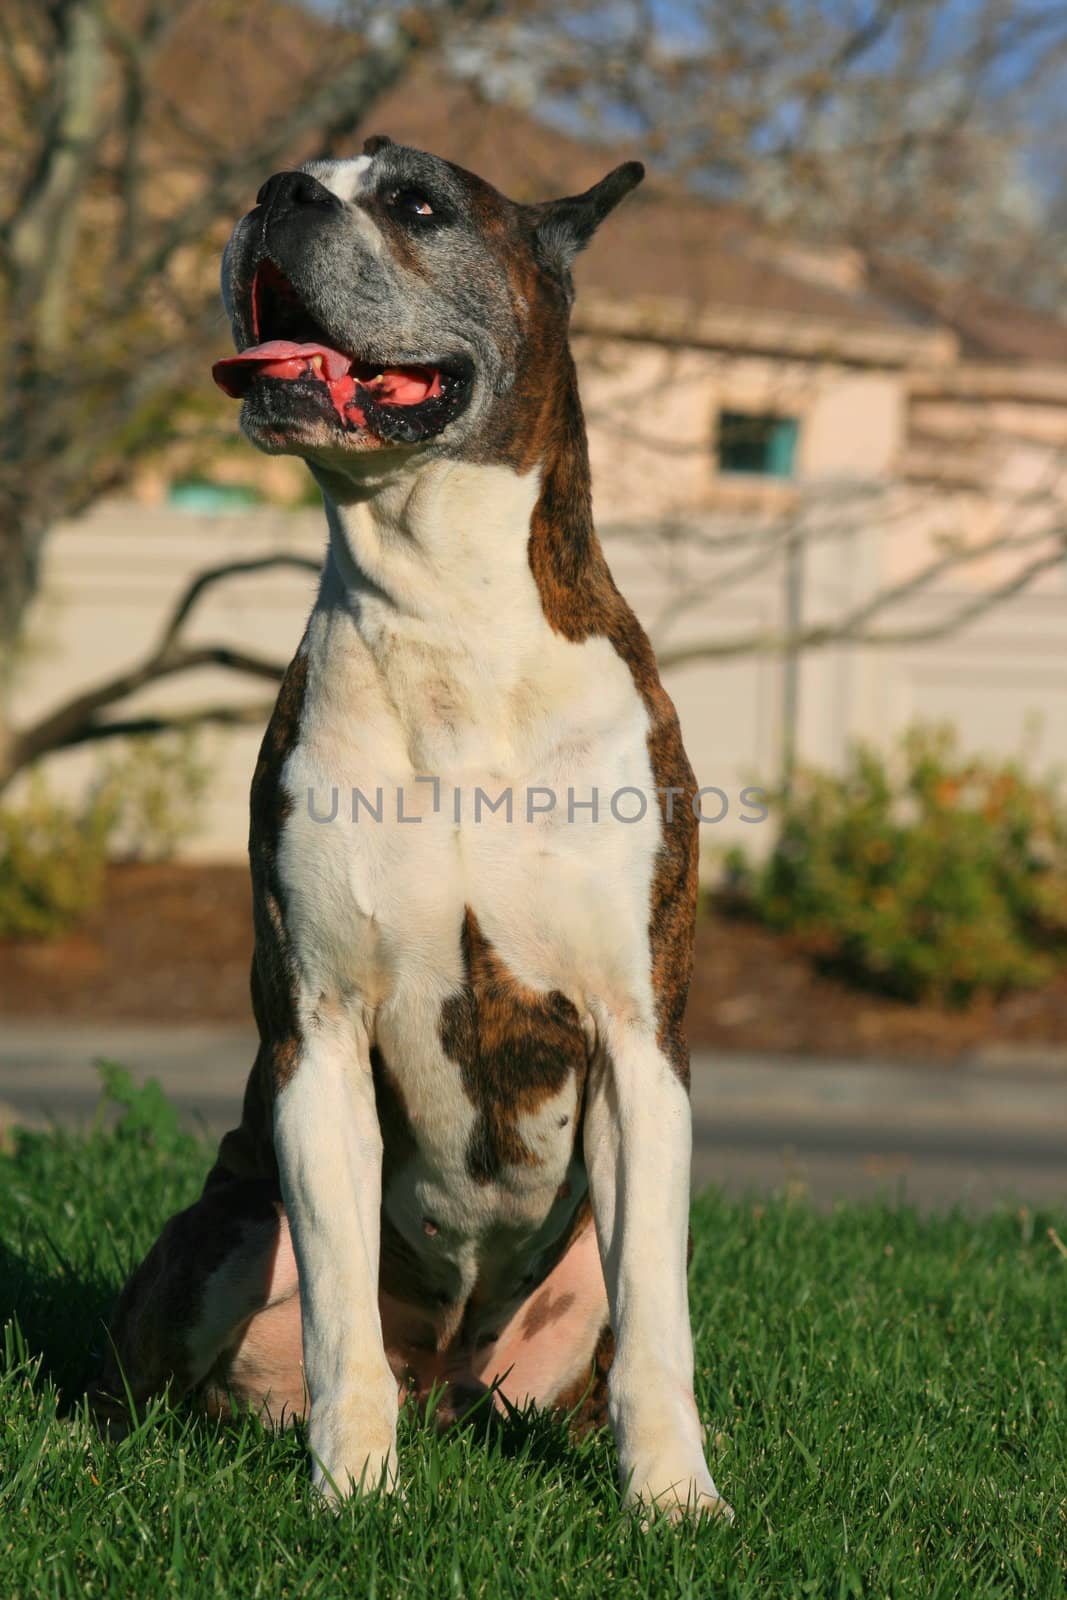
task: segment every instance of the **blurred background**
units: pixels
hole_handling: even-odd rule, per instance
[[[314,155],[351,153],[374,131],[460,161],[522,201],[578,191],[635,154],[651,174],[578,263],[574,337],[589,425],[598,524],[617,578],[653,637],[705,798],[704,889],[690,1017],[698,1179],[738,1189],[788,1186],[817,1200],[890,1191],[926,1204],[1062,1199],[1067,1145],[1067,587],[1067,11],[1051,0],[683,0],[337,5],[306,0],[8,0],[0,20],[0,1090],[4,1118],[84,1115],[95,1100],[94,1057],[115,1057],[218,1127],[230,1122],[251,1056],[246,789],[276,684],[301,635],[325,538],[317,491],[299,462],[253,453],[209,370],[230,343],[216,288],[221,245],[267,175]]]

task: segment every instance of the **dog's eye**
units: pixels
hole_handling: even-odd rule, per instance
[[[434,214],[433,207],[424,193],[416,188],[404,187],[391,191],[387,197],[387,202],[391,208],[409,215],[428,217]]]

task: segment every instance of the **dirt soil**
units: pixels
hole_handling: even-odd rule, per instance
[[[0,942],[0,1015],[95,1021],[251,1022],[248,970],[252,941],[248,874],[245,866],[123,865],[110,869],[104,904],[75,932],[55,942]],[[1041,991],[979,1004],[964,1012],[908,1004],[856,992],[816,972],[788,940],[711,909],[700,921],[688,1024],[692,1045],[740,1051],[952,1060],[987,1044],[1067,1045],[1067,971]]]

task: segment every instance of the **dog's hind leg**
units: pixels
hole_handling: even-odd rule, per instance
[[[110,1322],[109,1340],[100,1375],[89,1395],[97,1418],[119,1427],[127,1420],[130,1399],[136,1407],[170,1383],[176,1394],[186,1394],[208,1375],[248,1320],[269,1302],[282,1225],[277,1188],[263,1179],[236,1178],[216,1166],[196,1203],[172,1217],[148,1254],[124,1285]]]
[[[208,1178],[201,1197],[186,1210],[171,1218],[148,1255],[125,1283],[113,1314],[102,1371],[89,1393],[90,1403],[99,1421],[116,1429],[129,1423],[129,1400],[137,1407],[170,1383],[176,1393],[188,1393],[203,1382],[238,1341],[251,1318],[266,1306],[296,1291],[295,1268],[291,1286],[285,1281],[292,1259],[276,1182],[266,1178],[239,1176],[218,1163]]]

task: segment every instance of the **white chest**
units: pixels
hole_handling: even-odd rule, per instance
[[[460,563],[451,548],[435,589],[406,548],[414,596],[399,604],[405,574],[390,566],[391,600],[365,586],[357,604],[326,587],[306,638],[307,680],[299,739],[282,772],[290,807],[277,852],[288,936],[309,1013],[324,999],[360,1007],[394,1086],[408,1155],[398,1164],[386,1149],[385,1209],[408,1245],[471,1283],[486,1270],[488,1241],[513,1229],[530,1241],[560,1227],[582,1179],[574,1164],[581,1072],[590,1042],[590,1001],[647,1011],[651,985],[647,938],[651,879],[662,828],[647,746],[647,713],[626,665],[604,637],[570,642],[548,627],[521,542],[491,544],[492,557],[479,559],[473,535]],[[374,550],[361,552],[361,573],[373,564]]]
[[[291,802],[280,859],[296,953],[311,989],[359,994],[373,1008],[400,1001],[436,1005],[463,979],[460,936],[465,907],[472,907],[487,938],[515,978],[536,989],[560,989],[583,1011],[589,997],[641,986],[645,976],[630,969],[647,923],[651,875],[662,823],[646,744],[647,714],[627,668],[605,638],[573,643],[553,633],[538,613],[514,640],[515,654],[502,665],[474,639],[393,624],[386,652],[372,653],[349,617],[326,612],[311,619],[307,694],[299,743],[287,761],[283,780]]]

